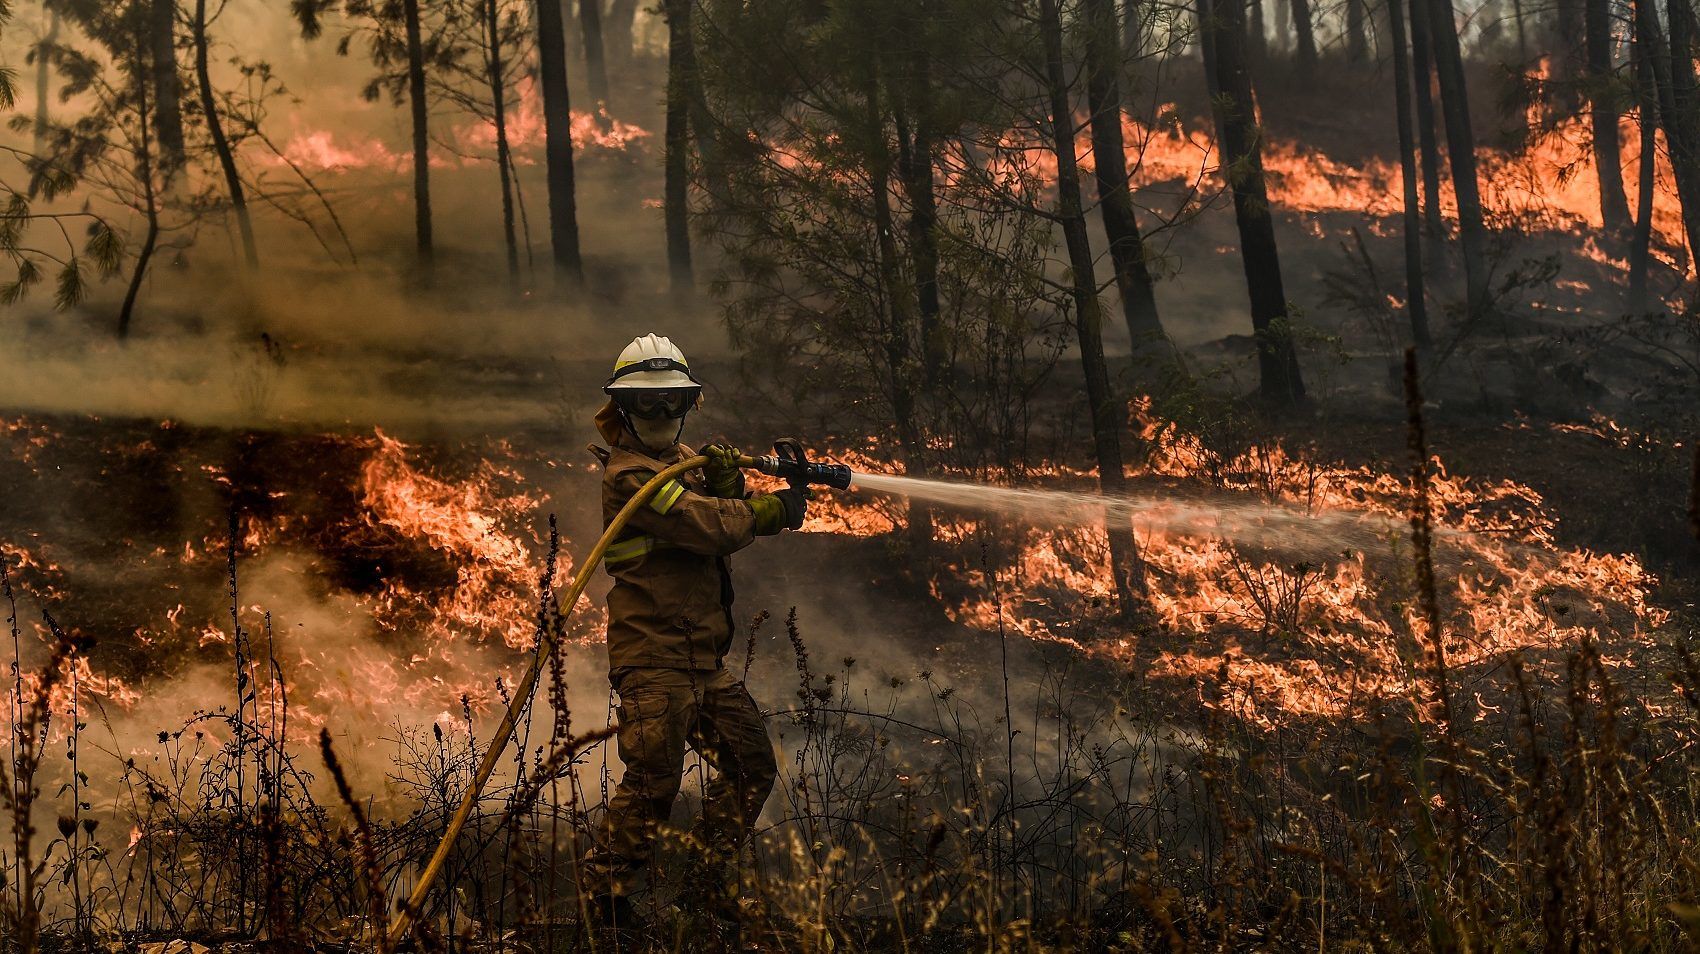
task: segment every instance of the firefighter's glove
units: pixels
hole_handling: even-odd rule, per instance
[[[742,455],[738,449],[727,443],[710,444],[701,451],[709,459],[704,468],[704,477],[711,495],[718,498],[737,499],[744,497],[745,480],[743,471],[738,462]]]
[[[755,534],[760,535],[774,535],[785,529],[797,530],[802,524],[805,516],[810,495],[806,490],[788,488],[772,493],[753,497],[748,501],[755,516]]]

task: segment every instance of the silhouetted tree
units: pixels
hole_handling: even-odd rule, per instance
[[[1309,0],[1289,0],[1291,5],[1292,25],[1295,39],[1298,69],[1301,76],[1309,77],[1314,72],[1317,61],[1317,46],[1315,35],[1314,15]],[[1236,22],[1243,23],[1243,13],[1236,17]]]
[[[1612,61],[1613,25],[1609,0],[1584,0],[1586,47],[1586,83],[1592,128],[1595,165],[1599,186],[1602,220],[1605,231],[1618,237],[1628,230],[1630,222],[1622,175],[1618,133],[1620,87]]]
[[[1633,313],[1647,308],[1647,273],[1652,232],[1652,220],[1656,190],[1657,110],[1658,95],[1653,65],[1653,51],[1659,44],[1657,22],[1649,9],[1650,0],[1632,0],[1633,55],[1639,137],[1637,208],[1628,264],[1629,308]]]
[[[1693,58],[1695,30],[1692,7],[1686,0],[1667,0],[1668,43],[1662,43],[1655,28],[1645,31],[1652,53],[1651,60],[1660,108],[1660,122],[1669,144],[1673,177],[1676,183],[1690,263],[1700,260],[1700,124],[1696,123],[1695,110],[1700,104],[1696,97],[1696,80]],[[1650,12],[1642,15],[1651,23],[1653,17]]]
[[[1081,15],[1085,29],[1085,63],[1095,179],[1102,222],[1109,245],[1117,288],[1122,301],[1125,322],[1135,351],[1167,351],[1167,338],[1158,314],[1152,279],[1133,204],[1122,129],[1121,58],[1118,51],[1116,15],[1112,0],[1083,0]]]
[[[1212,95],[1223,172],[1231,189],[1259,359],[1260,395],[1268,406],[1289,407],[1303,400],[1305,391],[1295,352],[1262,162],[1262,132],[1257,122],[1252,81],[1244,57],[1243,0],[1199,0],[1198,13],[1207,79]]]
[[[1427,15],[1441,94],[1449,161],[1458,211],[1459,233],[1466,283],[1467,306],[1471,318],[1481,317],[1488,309],[1489,281],[1488,244],[1478,186],[1473,131],[1458,33],[1454,20],[1451,0],[1412,0],[1414,16]]]
[[[159,162],[165,183],[169,183],[184,161],[184,132],[182,114],[182,85],[176,53],[177,0],[151,0],[149,38],[153,88],[151,92],[156,116],[156,132],[159,149]]]
[[[1346,0],[1346,26],[1347,60],[1353,64],[1362,64],[1368,57],[1368,42],[1366,30],[1366,21],[1365,0]]]
[[[584,41],[588,81],[595,112],[599,114],[608,107],[610,92],[606,63],[602,19],[601,0],[579,0],[581,34]]]
[[[1405,260],[1407,309],[1413,343],[1424,350],[1431,345],[1426,310],[1416,158],[1412,132],[1413,112],[1405,24],[1405,12],[1402,0],[1388,0],[1388,21],[1393,52],[1395,99],[1402,186],[1403,239]]]
[[[684,294],[693,284],[689,228],[689,193],[690,101],[695,62],[691,22],[692,0],[666,0],[663,8],[668,27],[669,46],[664,138],[664,185],[663,208],[669,271],[674,294]]]
[[[80,185],[74,166],[77,156],[58,157],[54,147],[69,143],[56,135],[44,107],[39,102],[32,130],[38,150],[33,154],[8,149],[30,175],[25,183],[0,180],[0,200],[5,207],[4,227],[0,227],[0,255],[13,269],[11,278],[0,283],[0,305],[17,304],[52,273],[55,306],[64,309],[81,303],[87,290],[87,272],[92,269],[100,275],[111,275],[121,265],[123,246],[118,234],[101,215],[87,208],[62,211],[36,209],[36,199],[52,202]],[[46,89],[45,71],[58,60],[58,10],[52,9],[52,27],[31,52],[38,65],[38,82]],[[0,110],[16,107],[16,91],[11,73],[0,70]],[[0,6],[0,39],[11,24],[12,10]],[[83,226],[86,236],[79,246],[72,237],[76,226]]]
[[[608,64],[611,69],[624,69],[631,64],[635,43],[635,22],[640,0],[613,0],[604,19],[604,38]]]
[[[367,99],[375,99],[386,90],[397,105],[405,98],[410,109],[414,190],[416,253],[419,264],[429,270],[435,255],[431,213],[429,108],[426,71],[428,62],[442,55],[433,40],[428,44],[419,0],[290,0],[305,39],[315,39],[322,34],[321,17],[338,9],[352,24],[337,45],[338,55],[346,55],[355,36],[363,36],[368,44],[370,56],[381,72],[363,91]]]
[[[1102,339],[1102,315],[1075,150],[1077,128],[1064,57],[1062,20],[1057,0],[1039,0],[1038,11],[1050,116],[1050,145],[1057,159],[1057,220],[1067,246],[1076,338],[1080,349],[1101,492],[1108,496],[1121,495],[1125,485],[1121,432],[1126,422],[1126,403],[1116,395],[1106,367]],[[1118,605],[1124,615],[1132,615],[1144,608],[1149,600],[1144,568],[1131,528],[1124,520],[1106,519]]]
[[[233,214],[236,218],[245,261],[248,267],[255,268],[259,263],[255,238],[243,183],[217,101],[210,73],[207,0],[194,0],[195,6],[191,29],[195,61],[195,72],[201,112],[229,197]]]
[[[1441,263],[1447,234],[1441,211],[1440,159],[1433,91],[1434,79],[1431,34],[1428,18],[1419,14],[1415,0],[1409,0],[1411,34],[1413,90],[1421,175],[1425,230],[1429,240],[1429,261],[1434,264]]]
[[[537,0],[537,20],[540,81],[544,110],[546,169],[552,257],[557,273],[574,286],[583,282],[583,271],[576,214],[576,188],[571,130],[572,121],[567,66],[565,24],[560,0]]]

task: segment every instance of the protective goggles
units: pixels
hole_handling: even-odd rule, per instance
[[[647,420],[680,418],[695,406],[701,391],[700,386],[662,389],[614,389],[608,392],[618,406],[629,415]]]

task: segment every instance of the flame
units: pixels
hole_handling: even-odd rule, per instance
[[[361,481],[368,519],[447,555],[455,563],[457,580],[447,593],[437,596],[414,592],[405,583],[389,582],[374,611],[379,621],[397,627],[419,607],[430,607],[423,624],[428,639],[453,640],[469,636],[480,641],[487,635],[498,635],[513,649],[529,648],[534,638],[531,549],[529,543],[505,524],[527,520],[539,501],[524,490],[501,491],[495,485],[500,481],[519,482],[519,474],[486,461],[472,480],[454,484],[425,474],[408,463],[406,446],[379,430],[375,432],[376,450],[363,467]],[[564,571],[570,572],[570,560],[564,560]]]
[[[371,137],[353,137],[323,129],[305,129],[294,133],[281,150],[284,157],[307,171],[336,173],[363,170],[402,174],[411,168],[411,154]],[[569,129],[575,150],[581,153],[623,153],[642,148],[651,133],[638,125],[612,117],[603,106],[592,112],[571,110]],[[504,117],[509,145],[515,164],[534,165],[545,142],[546,125],[540,89],[534,79],[526,78],[515,86],[513,103]],[[456,146],[447,157],[441,149],[433,151],[429,162],[433,168],[467,167],[484,164],[495,151],[497,134],[494,119],[471,118],[451,128],[445,137]]]

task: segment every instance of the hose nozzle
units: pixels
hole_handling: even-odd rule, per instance
[[[801,443],[793,439],[781,439],[774,443],[774,454],[755,457],[755,468],[765,474],[787,480],[793,487],[802,488],[811,485],[823,485],[841,489],[850,489],[853,477],[852,471],[845,465],[810,461]]]

